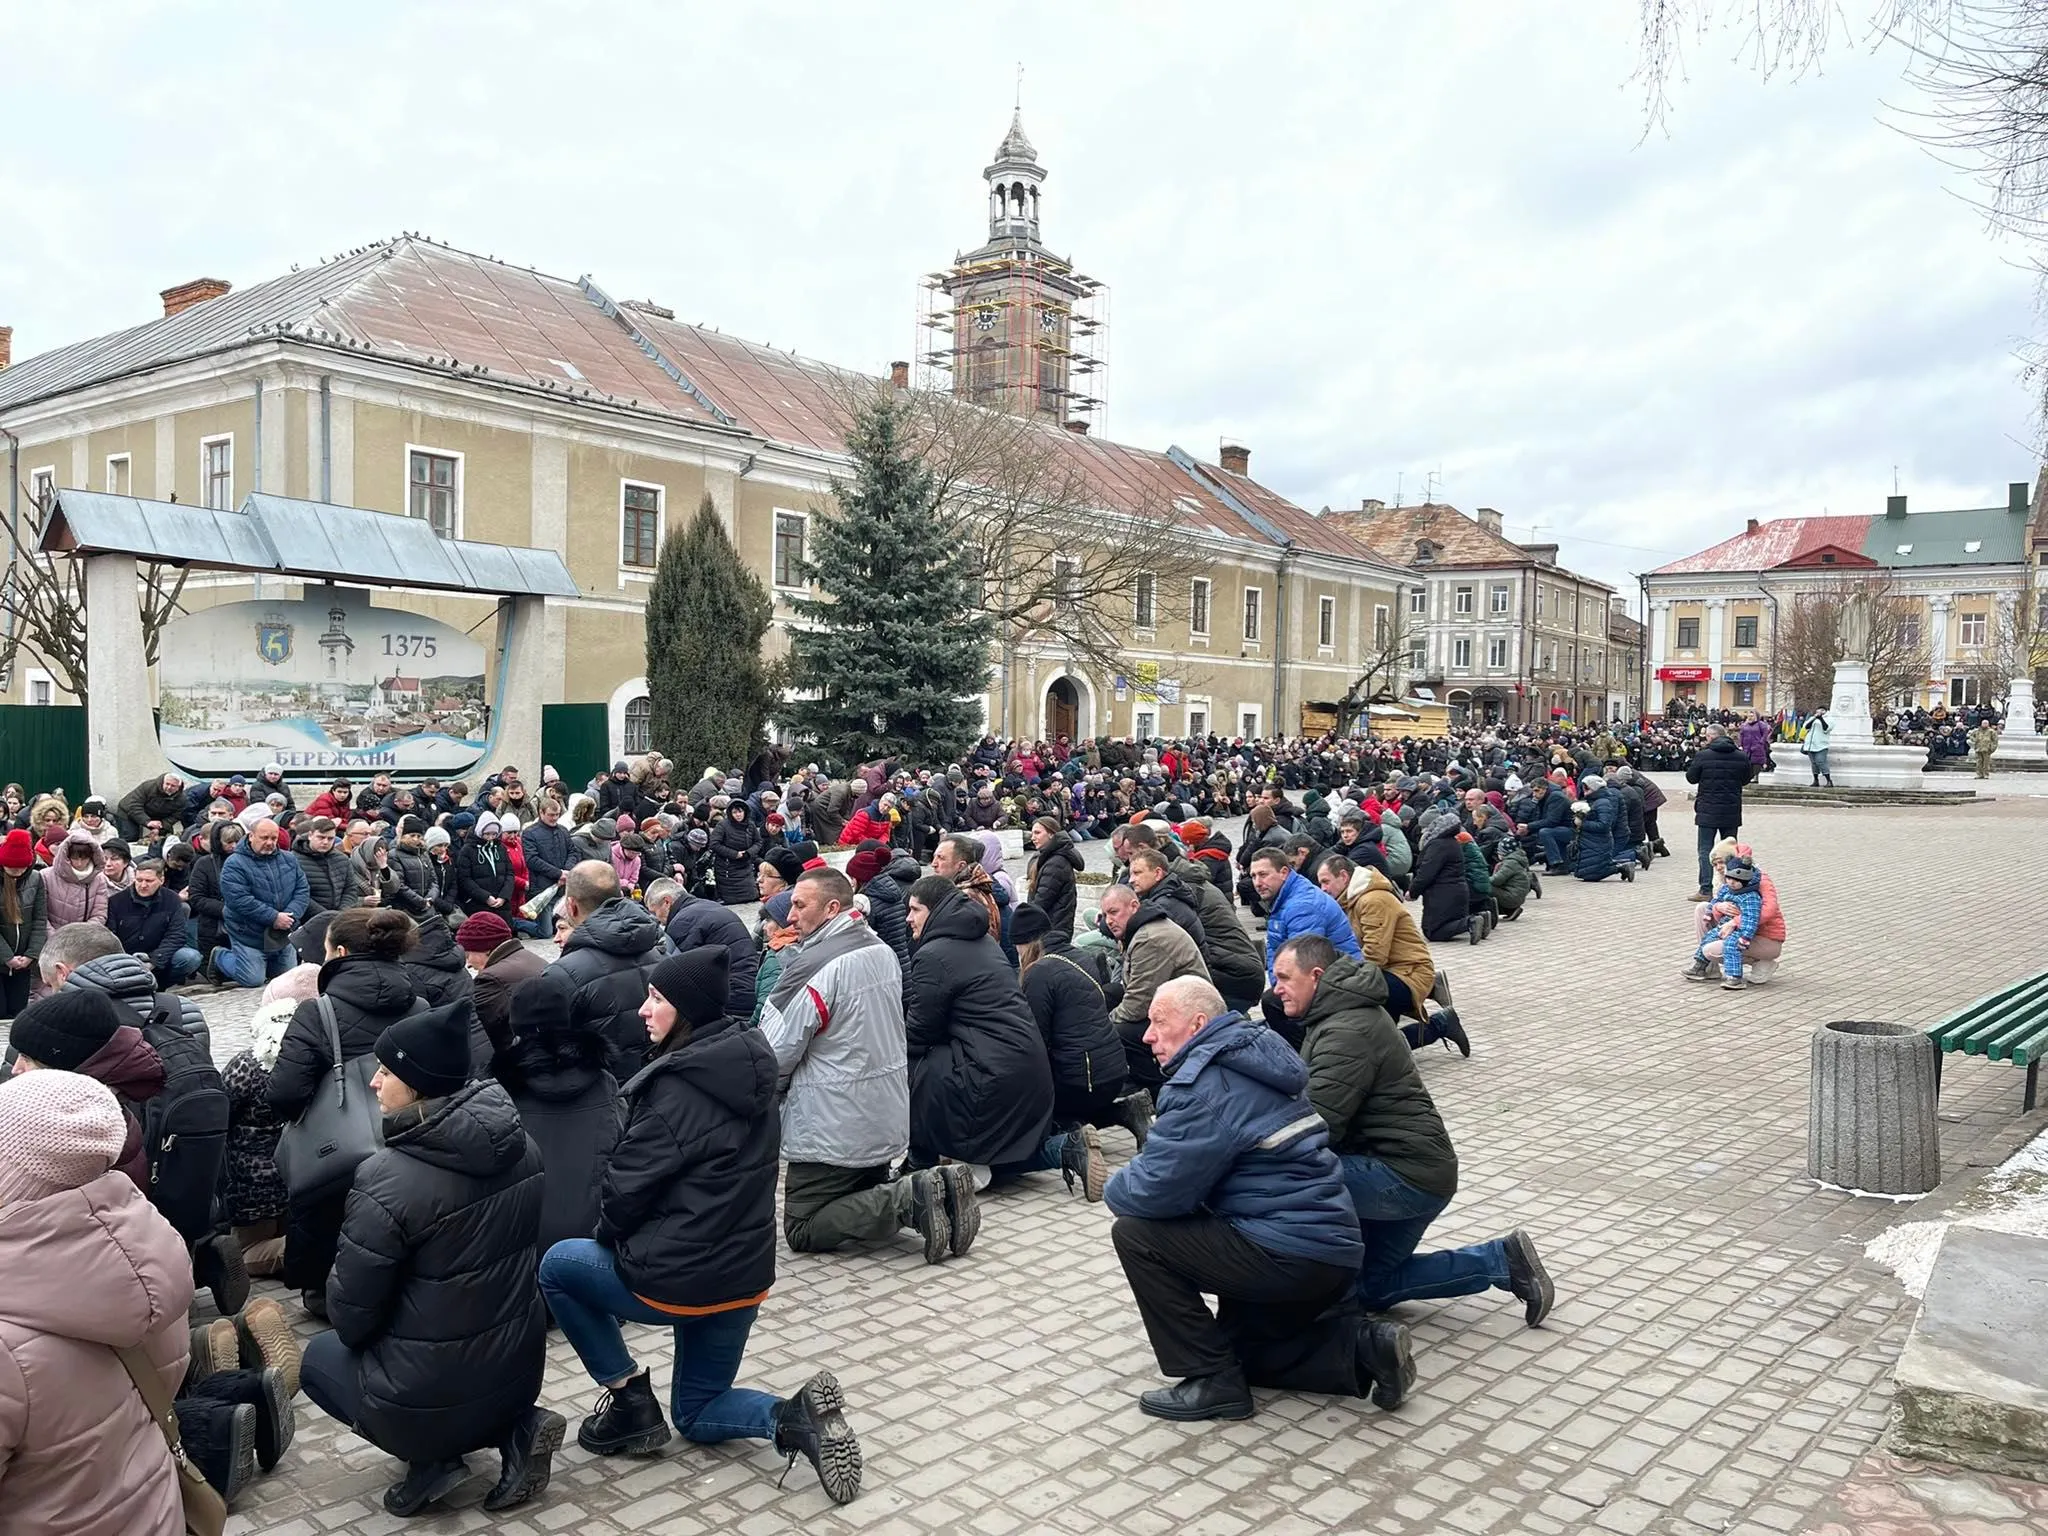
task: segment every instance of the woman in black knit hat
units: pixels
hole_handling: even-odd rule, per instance
[[[307,1394],[325,1412],[408,1464],[405,1477],[385,1492],[386,1511],[408,1517],[452,1492],[470,1476],[462,1458],[471,1450],[497,1448],[501,1474],[482,1506],[492,1513],[523,1504],[546,1487],[566,1420],[536,1406],[544,1375],[546,1317],[535,1281],[543,1192],[543,1162],[504,1088],[494,1080],[470,1082],[469,1004],[459,1003],[407,1016],[382,1031],[375,1048],[380,1066],[372,1085],[384,1114],[384,1145],[355,1174],[327,1293],[331,1327],[306,1347],[301,1378]]]

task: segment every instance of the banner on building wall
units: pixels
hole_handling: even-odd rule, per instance
[[[1137,703],[1175,705],[1181,703],[1182,681],[1177,679],[1160,678],[1157,663],[1135,663],[1129,675],[1118,674],[1112,678],[1113,687],[1119,700],[1123,698],[1127,689],[1135,693]]]
[[[1712,677],[1712,667],[1698,666],[1667,666],[1656,669],[1656,678],[1661,681],[1684,682],[1703,682],[1710,681]]]
[[[288,773],[351,772],[448,777],[466,773],[482,759],[488,722],[484,649],[463,632],[439,620],[407,610],[372,606],[366,591],[317,588],[301,601],[240,601],[194,612],[167,625],[161,635],[159,674],[160,743],[170,763],[196,778],[256,772],[267,762],[280,762]]]

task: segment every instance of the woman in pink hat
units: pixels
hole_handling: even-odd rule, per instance
[[[0,1291],[0,1536],[179,1536],[184,1527],[179,1487],[166,1440],[116,1351],[135,1348],[170,1395],[187,1374],[192,1271],[183,1240],[128,1177],[112,1169],[124,1143],[127,1122],[111,1091],[91,1079],[66,1071],[39,1069],[0,1085],[0,1271],[9,1278]]]
[[[41,872],[37,872],[34,843],[28,831],[17,828],[0,837],[0,1019],[12,1019],[26,1006],[38,974],[37,964],[47,933],[47,910]]]

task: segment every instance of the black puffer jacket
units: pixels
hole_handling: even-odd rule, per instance
[[[526,1130],[541,1151],[546,1177],[539,1243],[542,1252],[559,1240],[590,1237],[597,1228],[600,1177],[619,1134],[618,1085],[606,1068],[610,1047],[602,1035],[569,1023],[565,1000],[538,996],[516,1002],[513,1015],[520,1031],[493,1059],[490,1070],[511,1096]],[[543,990],[560,984],[538,979],[533,985]]]
[[[1469,926],[1470,893],[1462,851],[1456,837],[1458,822],[1448,817],[1416,856],[1411,890],[1422,899],[1421,926],[1424,938],[1434,943],[1464,934]]]
[[[685,893],[676,899],[665,930],[672,949],[679,954],[707,944],[725,947],[728,956],[726,1014],[749,1019],[754,1013],[759,954],[753,938],[737,915],[719,903]]]
[[[1696,754],[1686,770],[1686,780],[1698,787],[1695,802],[1695,824],[1730,833],[1740,828],[1742,816],[1741,790],[1755,775],[1755,766],[1732,737],[1723,736],[1711,742]]]
[[[345,955],[322,965],[317,983],[319,993],[329,998],[334,1008],[344,1062],[371,1052],[382,1030],[414,1010],[415,988],[401,963],[362,955]],[[300,1002],[284,1035],[266,1090],[266,1101],[283,1120],[296,1120],[335,1064],[317,1000]]]
[[[1110,1019],[1102,988],[1081,965],[1059,953],[1047,952],[1022,976],[1022,991],[1045,1044],[1054,1083],[1053,1121],[1061,1124],[1092,1119],[1121,1093],[1126,1078],[1126,1054]]]
[[[358,1169],[349,1198],[327,1296],[331,1322],[343,1343],[362,1355],[360,1431],[382,1449],[416,1462],[450,1458],[500,1443],[515,1419],[536,1401],[544,1376],[546,1313],[536,1282],[543,1189],[542,1155],[524,1131],[510,1096],[497,1082],[478,1082],[442,1100],[429,1100],[385,1121],[386,1146]]]
[[[708,1307],[757,1298],[774,1283],[775,1201],[780,1146],[776,1057],[761,1032],[740,1019],[726,1018],[695,1028],[687,1042],[664,1051],[624,1087],[625,1122],[604,1169],[596,1239],[614,1251],[619,1277],[634,1294],[675,1307]]]
[[[313,852],[302,837],[294,842],[293,851],[306,880],[311,902],[301,922],[325,912],[338,912],[361,904],[364,890],[348,857],[336,843],[323,854]]]
[[[465,958],[446,923],[436,917],[419,923],[416,943],[404,956],[401,964],[413,984],[416,995],[432,1008],[459,1002],[471,1002],[473,995],[473,980],[466,966]]]
[[[501,840],[472,839],[455,852],[454,861],[458,901],[464,911],[474,913],[489,910],[505,915],[509,910],[516,883],[516,876]],[[489,898],[500,898],[503,905],[494,908],[489,905]]]
[[[230,823],[222,822],[210,826],[206,833],[205,851],[195,860],[188,878],[186,889],[190,911],[197,922],[199,948],[203,957],[226,942],[223,926],[224,911],[220,887],[220,868],[224,855],[220,846],[220,832]]]
[[[390,904],[422,921],[434,913],[448,915],[458,910],[446,889],[445,867],[424,851],[413,852],[394,844],[389,857],[390,883]]]
[[[571,933],[551,971],[565,979],[571,990],[570,1009],[573,1022],[603,1035],[611,1047],[610,1070],[621,1081],[636,1073],[646,1060],[648,1037],[638,1011],[646,999],[648,979],[659,958],[660,926],[644,908],[622,896],[605,902]]]
[[[1142,899],[1164,913],[1194,940],[1198,949],[1206,948],[1207,937],[1194,893],[1182,880],[1170,871],[1144,894]]]
[[[1020,1162],[1037,1153],[1048,1133],[1053,1107],[1053,1083],[1044,1040],[997,942],[987,934],[987,908],[955,889],[930,912],[921,938],[915,943],[906,986],[907,1039],[911,1093],[910,1139],[913,1152],[986,1165]]]
[[[882,873],[872,878],[863,889],[869,900],[868,925],[895,951],[900,966],[907,976],[910,960],[910,942],[907,921],[907,890],[924,873],[914,858],[905,850],[897,850]]]
[[[1053,929],[1071,936],[1077,909],[1075,876],[1085,868],[1084,859],[1065,832],[1053,834],[1045,848],[1034,855],[1028,874],[1029,899],[1046,913]]]
[[[734,820],[729,813],[710,830],[709,848],[719,901],[728,905],[757,901],[759,897],[757,877],[760,850],[758,834],[747,819]]]

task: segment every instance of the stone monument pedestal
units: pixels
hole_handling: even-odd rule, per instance
[[[2038,763],[2048,756],[2048,740],[2034,726],[2035,703],[2033,679],[2029,676],[2012,679],[2007,702],[2006,727],[2001,734],[1999,749],[1993,759],[1995,766],[2001,763]]]
[[[1923,747],[1876,745],[1872,728],[1868,666],[1864,661],[1844,659],[1835,663],[1833,691],[1828,710],[1830,733],[1829,759],[1830,775],[1838,787],[1921,790],[1927,754]],[[1789,782],[1805,781],[1810,775],[1809,760],[1794,743],[1773,746],[1772,758]]]

